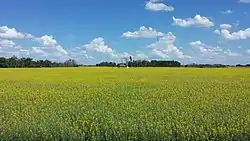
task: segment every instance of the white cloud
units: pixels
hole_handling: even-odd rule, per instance
[[[11,40],[5,39],[1,39],[0,37],[0,56],[3,57],[10,57],[14,55],[18,56],[19,55],[23,52],[22,48],[21,46],[17,46],[16,43],[15,43]]]
[[[229,33],[231,32],[226,29],[221,30],[221,33],[222,37],[228,40],[242,40],[250,38],[250,28],[248,28],[244,30],[238,30],[240,31]]]
[[[135,59],[148,59],[149,58],[146,54],[139,51],[136,51]]]
[[[57,51],[58,51],[63,55],[68,55],[68,53],[62,46],[58,45],[56,46],[55,47]]]
[[[128,57],[131,55],[126,52],[120,52],[122,53],[117,52],[113,49],[109,47],[105,43],[104,38],[100,37],[93,39],[89,44],[84,45],[78,49],[81,49],[79,50],[94,51],[98,53],[101,53],[105,55],[107,55],[112,58],[115,59],[124,57]]]
[[[54,36],[45,35],[41,37],[36,37],[30,34],[28,34],[27,38],[29,38],[33,39],[38,42],[42,44],[42,48],[40,48],[44,50],[42,51],[48,50],[52,51],[52,50],[57,52],[62,55],[68,55],[68,52],[59,44],[58,43],[53,37]]]
[[[207,45],[203,43],[200,41],[193,41],[195,42],[190,42],[189,45],[195,48],[199,49],[199,50],[202,54],[202,56],[212,56],[217,55],[223,50],[218,46],[214,47],[214,46]]]
[[[144,26],[141,26],[138,31],[131,32],[129,31],[125,33],[123,33],[122,37],[127,38],[152,38],[164,36],[164,33],[156,31],[156,30],[150,27],[148,28]]]
[[[37,40],[42,42],[44,46],[54,46],[58,43],[57,42],[54,38],[53,40],[53,36],[43,35],[45,36],[43,36],[39,38],[37,38]]]
[[[72,57],[67,54],[67,55],[62,52],[58,51],[59,50],[55,47],[49,47],[40,46],[36,47],[32,47],[26,51],[30,52],[29,53],[29,57],[31,57],[35,59],[36,60],[41,59],[43,60],[48,59],[52,61],[64,61],[68,59],[72,59]]]
[[[2,39],[0,37],[0,48],[5,47],[14,47],[16,45],[12,40]]]
[[[120,52],[122,53],[114,52],[112,54],[111,52],[111,57],[117,59],[126,57],[127,59],[129,56],[133,56],[132,55],[126,52]]]
[[[225,50],[218,46],[213,46],[205,44],[200,41],[196,41],[194,42],[190,42],[189,45],[197,49],[198,49],[201,54],[202,57],[208,58],[209,57],[214,58],[227,57],[225,56],[234,57],[238,57],[242,55],[242,54],[235,52],[234,52],[229,49],[225,49]]]
[[[6,46],[0,46],[0,56],[3,57],[10,57],[15,55],[16,56],[23,56],[28,53],[24,53],[25,49],[24,49],[20,46],[12,46],[8,45]]]
[[[220,31],[218,30],[214,30],[214,34],[215,33],[220,35]]]
[[[170,56],[174,56],[178,58],[182,59],[186,57],[183,52],[180,51],[174,44],[174,43],[176,39],[176,38],[170,31],[168,34],[158,40],[157,42],[152,44],[147,47],[152,49],[152,53],[162,58],[170,58]]]
[[[54,36],[45,35],[41,37],[37,37],[31,34],[18,32],[15,28],[10,28],[6,26],[2,26],[1,28],[0,26],[0,50],[1,54],[0,55],[5,57],[9,57],[14,55],[19,57],[23,56],[24,57],[31,57],[35,59],[39,58],[41,59],[45,59],[44,56],[46,56],[46,59],[55,59],[53,60],[60,59],[58,60],[63,59],[70,58],[67,51],[59,44],[57,42],[53,37]],[[13,41],[8,39],[11,39],[27,40],[31,42],[34,41],[38,43],[40,44],[36,47],[23,47],[19,45],[16,45]]]
[[[88,44],[84,46],[86,47],[86,49],[90,50],[94,50],[98,52],[105,53],[111,53],[114,51],[106,45],[103,38],[101,37],[97,37],[99,38],[96,38]]]
[[[164,51],[157,49],[152,49],[152,53],[162,58],[169,58],[168,53],[165,53]]]
[[[0,29],[0,38],[11,39],[18,39],[26,37],[25,36],[24,34],[19,32],[14,28],[9,28],[6,26],[1,26]]]
[[[146,3],[145,8],[146,10],[155,11],[165,11],[169,12],[174,11],[174,7],[166,5],[167,4],[162,3],[163,0],[150,0]]]
[[[234,12],[230,9],[229,9],[225,11],[221,11],[221,14],[232,14]]]
[[[250,3],[250,0],[239,0],[240,3]]]
[[[214,26],[214,23],[207,17],[203,17],[199,15],[197,15],[193,18],[188,18],[184,19],[178,18],[173,17],[174,25],[182,27],[190,27],[192,26],[197,27],[210,27]]]
[[[104,38],[100,37],[94,39],[88,44],[73,48],[67,50],[62,47],[53,36],[49,35],[45,35],[40,37],[27,33],[18,33],[25,36],[20,38],[20,37],[12,35],[7,38],[0,37],[0,56],[9,57],[14,55],[20,57],[30,57],[36,60],[41,59],[48,59],[52,61],[64,61],[70,58],[75,60],[80,63],[87,63],[91,64],[93,60],[94,61],[98,62],[101,60],[106,61],[110,60],[120,62],[121,57],[126,57],[133,56],[134,59],[152,59],[152,57],[158,56],[159,58],[170,59],[181,59],[184,61],[192,57],[190,57],[183,53],[181,49],[175,46],[176,37],[170,32],[166,34],[159,32],[154,29],[145,27],[138,30],[132,33],[137,38],[146,38],[161,37],[158,41],[148,46],[149,50],[145,51],[137,51],[132,53],[122,52],[118,52],[109,46],[105,43]],[[223,50],[222,48],[208,45],[205,44],[200,41],[196,41],[189,44],[198,49],[200,53],[196,54],[199,56],[199,54],[204,55],[208,58],[212,58],[216,55],[216,57],[227,56],[236,58],[239,56],[243,57],[243,53],[241,54],[228,49]],[[22,46],[18,40],[32,42],[29,46]],[[229,32],[229,35],[234,36],[239,36],[238,34],[234,34]],[[229,28],[223,28],[221,29],[228,31]],[[218,29],[217,33],[223,35]],[[6,29],[11,29],[7,27]],[[250,55],[250,51],[248,51]]]
[[[236,52],[233,52],[229,49],[228,49],[224,51],[224,55],[225,54],[231,57],[236,57],[241,56],[241,54]]]
[[[84,59],[89,59],[87,60],[94,59],[94,57],[88,54],[84,47],[76,47],[70,50],[69,51],[70,56],[73,58],[79,60],[77,61],[82,61]]]
[[[36,37],[34,35],[27,33],[25,34],[25,38],[30,39],[35,39]]]
[[[20,55],[25,56],[26,56],[30,55],[30,51],[26,49],[20,49]]]
[[[221,29],[225,29],[226,30],[231,28],[232,26],[229,24],[221,24],[220,27]]]
[[[244,29],[246,30],[241,30],[234,32],[230,32],[229,30],[232,26],[228,24],[222,24],[220,25],[221,31],[217,30],[214,31],[216,34],[221,35],[224,39],[229,40],[242,40],[249,39],[250,37],[250,28]]]
[[[32,47],[32,48],[31,52],[37,54],[41,54],[43,56],[47,56],[47,53],[40,48],[42,47]]]
[[[83,45],[74,49],[70,51],[69,52],[71,56],[75,58],[79,58],[81,57],[85,59],[93,59],[101,61],[110,61],[121,62],[121,58],[129,58],[129,56],[132,56],[134,60],[135,59],[147,59],[148,57],[145,53],[140,51],[136,51],[133,55],[129,53],[125,52],[118,52],[108,46],[105,42],[104,38],[103,37],[99,37],[94,39],[93,39],[89,44]],[[91,54],[95,56],[93,57],[89,57],[88,54]],[[107,59],[102,59],[105,58]]]

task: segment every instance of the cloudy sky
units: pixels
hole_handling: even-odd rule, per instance
[[[31,57],[35,59],[47,59],[55,61],[63,61],[70,58],[75,59],[78,63],[87,64],[97,63],[101,61],[114,61],[119,62],[122,57],[127,57],[131,55],[135,59],[144,59],[149,60],[154,59],[177,60],[184,64],[191,63],[219,63],[234,64],[241,63],[243,64],[250,63],[250,0],[142,0],[74,0],[70,1],[56,0],[2,0],[0,6],[0,56],[9,57],[15,55],[19,57]]]

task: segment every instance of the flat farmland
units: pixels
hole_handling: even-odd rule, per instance
[[[244,68],[203,69],[193,68],[84,68],[41,68],[37,69],[0,69],[0,140],[115,140],[228,140],[250,140],[250,69]]]

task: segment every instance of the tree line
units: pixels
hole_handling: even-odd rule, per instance
[[[219,64],[189,64],[187,65],[182,66],[185,67],[189,67],[204,68],[220,68],[231,67],[229,65]]]
[[[0,68],[32,68],[49,67],[77,67],[79,66],[74,60],[70,59],[64,62],[53,62],[49,60],[34,60],[31,58],[18,58],[15,56],[9,58],[1,57],[0,58]]]
[[[129,61],[127,65],[130,67],[181,67],[181,63],[177,61],[172,60],[174,61],[157,60],[153,60],[149,61],[145,60],[136,60],[132,61]],[[127,64],[118,63],[117,65],[115,62],[102,62],[98,64],[95,65],[97,66],[114,67],[123,65],[123,66]]]
[[[188,65],[184,65],[181,67],[188,67],[203,68],[219,68],[234,67],[250,67],[250,64],[242,65],[243,64],[231,65],[217,64],[190,64]]]
[[[129,61],[128,64],[129,67],[186,67],[203,68],[218,68],[235,67],[250,67],[250,64],[243,65],[241,64],[234,65],[216,64],[194,64],[196,63],[184,65],[177,61],[172,60],[174,61],[157,60],[148,61],[144,60],[132,60],[134,61]],[[122,63],[115,64],[117,63],[114,62],[102,62],[98,64],[96,64],[96,66],[107,67],[119,67]],[[123,66],[125,65],[124,63]]]
[[[241,64],[234,65],[214,64],[191,64],[183,65],[179,62],[174,60],[170,61],[162,60],[153,60],[149,61],[145,60],[131,60],[133,61],[128,61],[128,64],[111,62],[102,62],[98,64],[94,65],[86,65],[88,66],[92,66],[111,67],[119,67],[128,65],[130,67],[186,67],[205,68],[216,68],[235,67],[250,67],[250,64],[243,65]],[[0,68],[31,68],[50,67],[72,67],[87,66],[85,65],[81,65],[76,63],[76,61],[71,59],[67,60],[64,62],[53,62],[49,60],[34,60],[31,58],[27,58],[21,57],[23,58],[18,58],[14,56],[9,58],[1,57],[0,58]]]

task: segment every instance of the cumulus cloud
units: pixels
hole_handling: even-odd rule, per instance
[[[96,38],[88,44],[85,45],[86,49],[91,50],[92,50],[103,53],[110,53],[114,52],[113,50],[106,45],[103,38],[101,37],[97,37],[99,38]]]
[[[165,11],[169,12],[174,11],[174,7],[170,6],[167,5],[162,2],[164,0],[150,0],[146,3],[145,8],[146,10],[155,11]]]
[[[0,29],[0,38],[11,39],[20,39],[25,37],[25,35],[23,33],[19,32],[14,28],[10,28],[6,26],[1,26]]]
[[[55,45],[56,50],[58,51],[63,55],[68,55],[68,53],[61,45],[57,45],[56,47]]]
[[[45,52],[39,47],[32,47],[32,51],[33,51],[38,54],[44,54],[45,56],[46,52]]]
[[[56,51],[62,55],[68,55],[68,52],[59,44],[58,43],[53,37],[54,36],[49,35],[45,35],[40,37],[36,37],[30,34],[28,34],[30,35],[26,37],[29,38],[33,39],[41,44],[42,46],[43,51],[48,50],[53,51],[51,50]]]
[[[48,59],[54,61],[64,61],[67,59],[73,59],[78,62],[82,62],[86,63],[92,60],[99,62],[101,60],[106,61],[110,60],[120,62],[120,58],[126,57],[133,56],[134,59],[149,59],[156,56],[160,58],[167,59],[190,59],[191,57],[183,53],[180,48],[175,46],[176,36],[170,32],[166,34],[159,32],[152,28],[147,28],[143,26],[137,31],[131,32],[130,31],[131,35],[126,38],[146,38],[161,37],[159,40],[152,44],[148,45],[147,51],[137,51],[132,53],[122,52],[118,52],[113,48],[109,47],[105,42],[104,37],[99,37],[94,39],[87,44],[77,47],[68,49],[64,49],[54,37],[50,35],[45,35],[40,37],[27,33],[23,33],[19,32],[13,28],[3,28],[6,29],[12,29],[12,31],[16,31],[18,34],[16,35],[23,35],[23,37],[12,34],[8,34],[8,36],[0,36],[0,56],[9,57],[14,55],[20,57],[30,57],[36,59]],[[228,56],[233,57],[242,56],[242,54],[233,51],[228,49],[223,50],[221,47],[216,46],[212,46],[205,44],[200,41],[190,42],[190,45],[199,50],[200,54],[207,57],[220,56]],[[30,46],[21,46],[17,40],[24,40],[32,42]],[[221,26],[221,30],[216,32],[222,35],[225,34],[221,31],[227,31],[231,28],[225,25]],[[234,36],[240,36],[242,39],[242,34],[229,33],[229,35]],[[0,33],[7,33],[2,30]],[[250,54],[250,51],[246,51]]]
[[[0,36],[0,56],[9,57],[13,56],[14,55],[18,57],[30,57],[36,60],[41,59],[48,59],[54,61],[64,61],[68,59],[74,59],[80,62],[84,60],[85,58],[88,62],[88,60],[95,59],[96,58],[89,54],[94,52],[101,53],[105,55],[107,55],[112,58],[120,59],[122,57],[128,57],[130,54],[126,52],[117,52],[113,49],[109,47],[105,43],[103,38],[102,37],[96,38],[88,44],[84,45],[80,47],[77,47],[66,50],[61,46],[53,36],[49,35],[45,35],[40,37],[33,35],[29,33],[23,33],[19,32],[15,29],[4,26],[5,27],[1,27]],[[16,44],[12,39],[26,41],[31,43],[31,45],[27,46],[21,46]],[[142,56],[142,53],[137,55]]]
[[[88,53],[85,47],[81,46],[82,47],[77,47],[73,48],[68,51],[70,56],[75,60],[80,62],[88,60],[89,61],[93,60],[94,59],[95,59],[93,56]]]
[[[205,44],[200,41],[193,41],[195,42],[190,42],[189,45],[195,48],[199,49],[199,50],[202,54],[204,56],[217,55],[223,50],[218,46],[216,46],[216,47]]]
[[[198,49],[201,54],[201,56],[206,57],[224,57],[222,56],[236,57],[241,56],[241,54],[236,52],[234,52],[229,49],[225,49],[225,50],[222,48],[218,46],[214,46],[208,45],[204,43],[203,43],[200,41],[193,41],[195,42],[191,42],[188,44],[194,48]]]
[[[28,53],[24,52],[26,50],[21,47],[22,46],[11,45],[7,44],[6,46],[6,43],[4,47],[4,45],[0,45],[0,56],[3,57],[10,57],[15,55],[16,56],[24,56]]]
[[[52,36],[45,35],[39,38],[35,38],[39,41],[42,42],[44,46],[54,46],[58,43],[57,42],[54,38],[53,40],[53,36]]]
[[[127,38],[152,38],[164,36],[164,33],[156,31],[156,30],[150,27],[141,26],[138,31],[131,32],[129,31],[125,33],[123,33],[122,37]]]
[[[224,51],[224,55],[225,54],[231,57],[237,57],[242,55],[242,54],[235,52],[233,52],[229,49],[228,49]]]
[[[165,37],[160,38],[157,42],[152,44],[147,47],[151,49],[152,49],[152,53],[162,58],[170,58],[170,56],[174,56],[180,59],[182,59],[186,57],[183,52],[174,45],[175,39],[176,41],[176,36],[174,36],[170,31],[169,33],[164,36]]]
[[[220,31],[218,30],[214,30],[214,34],[215,33],[220,35]]]
[[[226,30],[231,28],[232,26],[229,24],[222,24],[221,23],[220,28]]]
[[[25,56],[34,58],[35,59],[39,58],[40,59],[45,59],[44,56],[46,56],[46,59],[54,59],[70,58],[67,51],[52,37],[54,36],[45,35],[41,37],[37,37],[31,34],[18,32],[15,28],[10,28],[6,26],[2,26],[1,28],[0,26],[0,48],[1,56],[9,57],[14,55],[20,57],[25,57]],[[22,40],[26,40],[31,42],[33,41],[39,44],[37,47],[25,47],[18,45],[17,45],[10,39]]]
[[[27,33],[25,33],[25,38],[30,39],[35,39],[36,37],[34,35]]]
[[[16,45],[12,40],[2,39],[0,37],[0,48],[5,47],[14,47]]]
[[[136,59],[148,59],[150,57],[144,53],[140,51],[136,51],[136,53],[134,57]]]
[[[246,30],[241,30],[234,32],[230,32],[229,30],[232,26],[228,24],[221,24],[220,26],[221,30],[219,31],[220,30],[215,30],[214,32],[219,35],[221,35],[224,39],[229,40],[242,40],[249,39],[250,37],[250,28],[244,29]]]
[[[221,32],[222,37],[228,40],[242,40],[250,38],[250,28],[248,28],[244,30],[238,30],[240,31],[230,33],[230,31],[226,29],[222,29]]]
[[[101,54],[107,55],[112,58],[118,58],[127,57],[131,55],[126,52],[118,52],[111,48],[106,45],[106,44],[103,37],[99,37],[94,39],[88,44],[84,45],[81,47],[79,47],[80,50],[89,51],[93,51],[99,53],[103,53]]]
[[[17,46],[16,43],[11,40],[7,39],[0,38],[0,56],[3,57],[10,57],[14,55],[18,56],[28,54],[24,52],[26,51],[20,46]]]
[[[184,19],[178,18],[173,17],[174,25],[182,27],[210,27],[214,26],[214,24],[208,17],[204,17],[203,15],[203,17],[199,15],[197,15],[193,18],[188,18]]]

